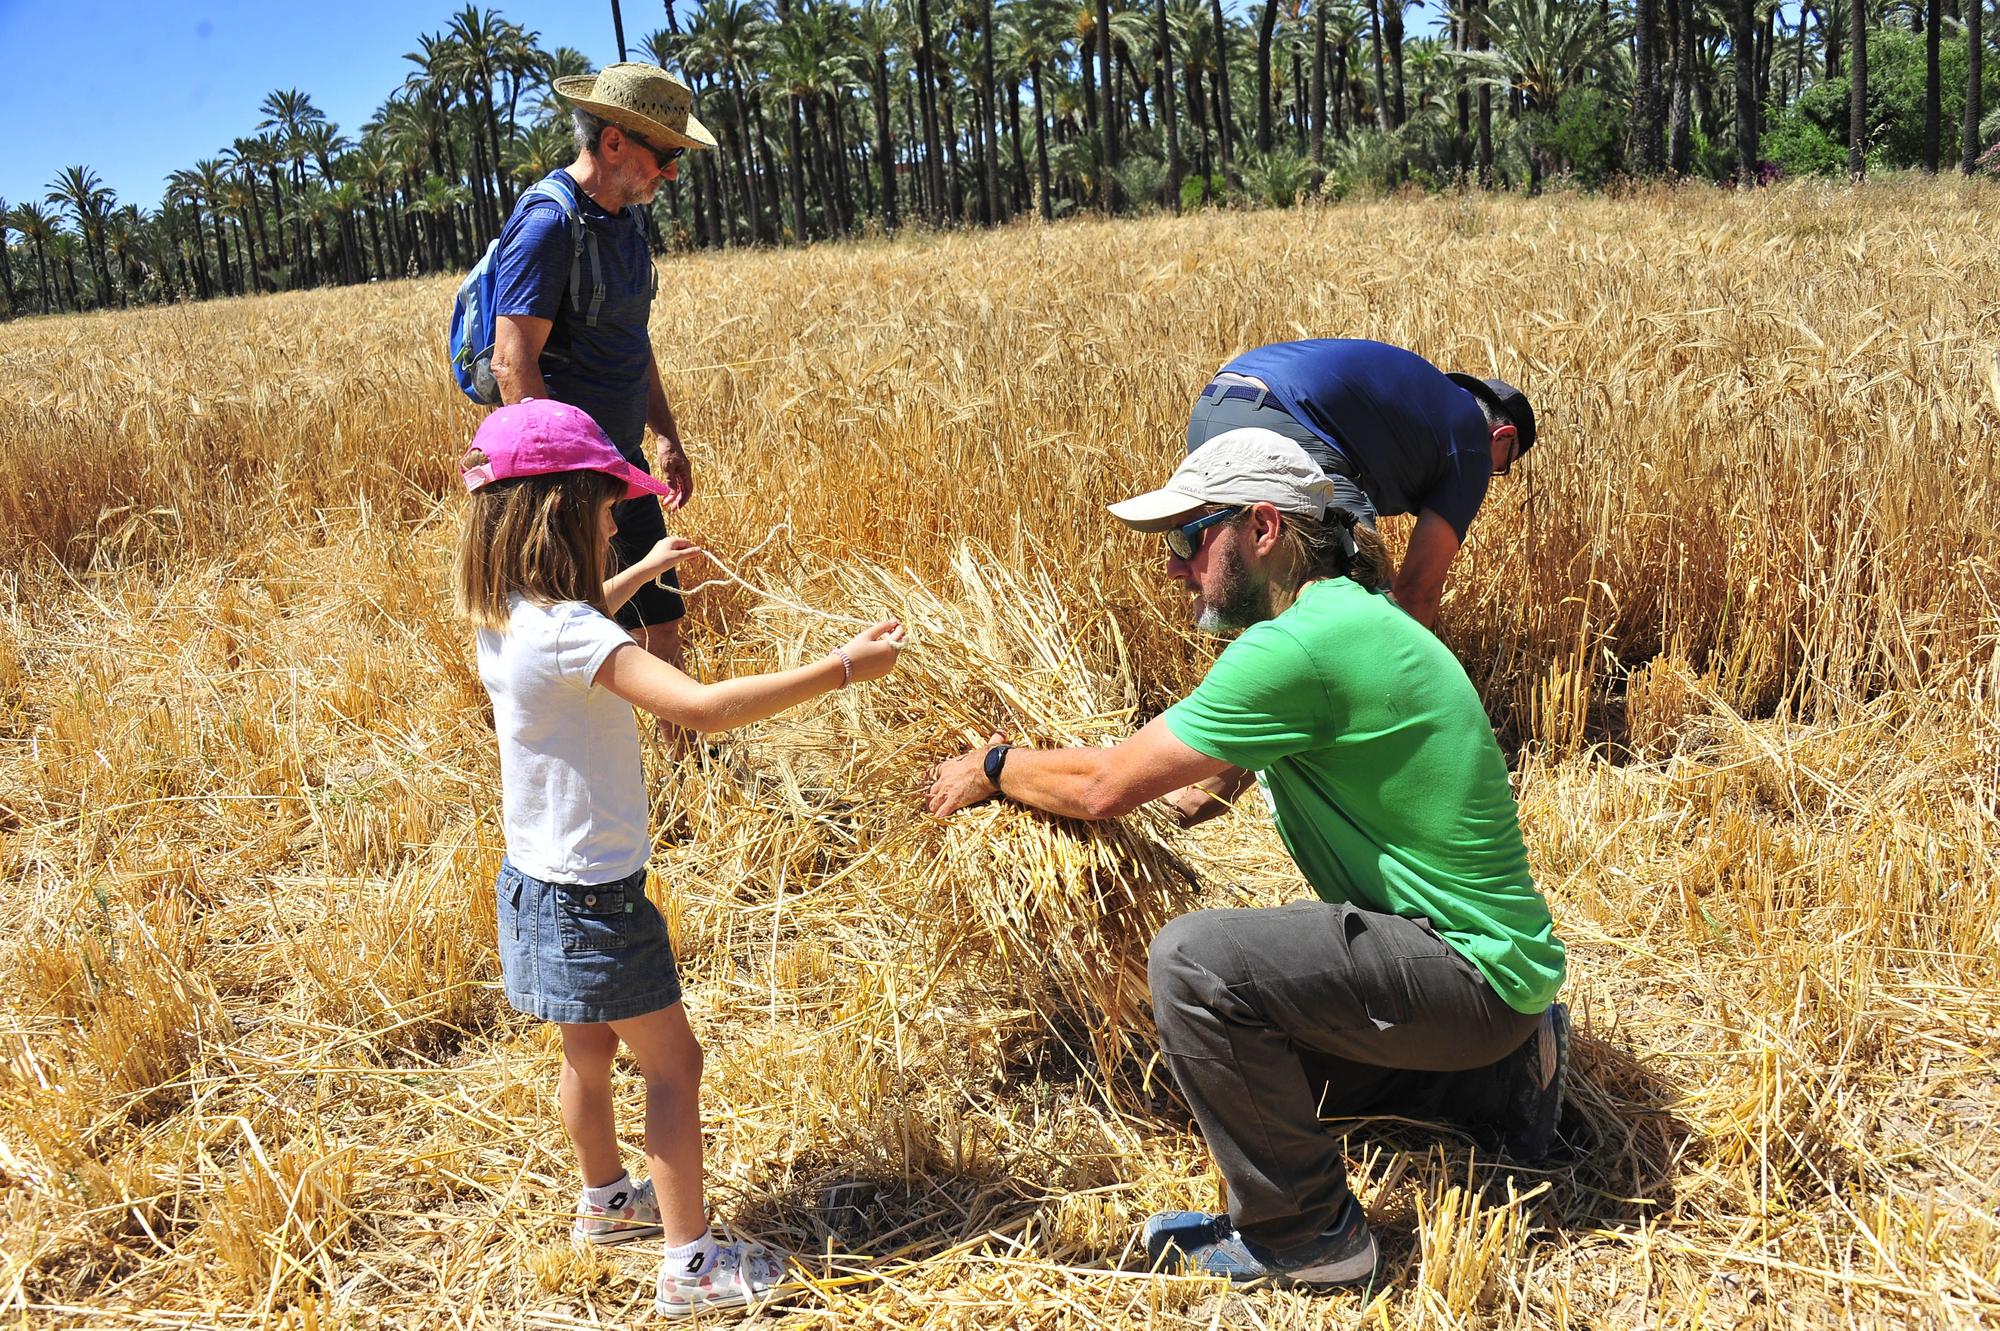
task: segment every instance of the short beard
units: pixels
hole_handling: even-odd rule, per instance
[[[1214,596],[1204,593],[1196,624],[1197,631],[1217,637],[1231,636],[1271,617],[1267,582],[1252,579],[1239,556],[1218,549],[1212,555],[1213,568],[1211,580]]]

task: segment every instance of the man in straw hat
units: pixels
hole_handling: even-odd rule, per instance
[[[1445,577],[1494,476],[1505,476],[1536,441],[1536,416],[1525,394],[1501,380],[1441,372],[1425,359],[1405,349],[1365,339],[1308,339],[1259,347],[1228,362],[1203,389],[1191,412],[1186,443],[1190,453],[1224,431],[1255,425],[1295,440],[1334,479],[1338,503],[1371,528],[1377,515],[1415,514],[1418,518],[1392,586],[1395,599],[1417,622],[1435,628]]]
[[[1325,1286],[1363,1280],[1374,1270],[1376,1246],[1322,1116],[1452,1117],[1496,1136],[1511,1156],[1530,1161],[1547,1154],[1558,1118],[1566,1067],[1568,1013],[1553,1001],[1566,973],[1565,951],[1530,873],[1507,771],[1479,698],[1457,658],[1387,596],[1387,565],[1379,538],[1336,507],[1334,483],[1294,440],[1258,427],[1223,432],[1187,457],[1164,487],[1111,506],[1127,526],[1165,536],[1168,574],[1189,588],[1202,629],[1236,636],[1191,695],[1114,748],[1023,749],[995,734],[990,745],[934,768],[926,807],[940,818],[996,794],[1066,818],[1107,819],[1162,796],[1184,824],[1216,815],[1255,772],[1283,842],[1318,900],[1270,908],[1197,911],[1172,921],[1150,945],[1149,975],[1162,1052],[1228,1185],[1228,1212],[1160,1212],[1146,1221],[1142,1239],[1155,1265],[1234,1279]]]
[[[659,475],[672,491],[664,501],[647,496],[618,504],[616,547],[622,565],[634,563],[666,535],[660,503],[676,509],[693,494],[692,472],[655,360],[647,324],[657,282],[642,215],[664,180],[676,179],[678,158],[687,150],[714,147],[714,137],[692,114],[692,92],[653,64],[618,63],[595,74],[557,79],[554,90],[571,104],[577,159],[550,177],[550,184],[576,203],[577,224],[543,191],[524,196],[502,231],[495,263],[497,301],[492,369],[505,404],[539,397],[569,403],[587,411],[633,465],[651,471],[642,446],[649,423],[658,439]],[[685,609],[670,570],[664,586],[648,582],[617,617],[648,651],[678,665],[681,660],[679,624]]]

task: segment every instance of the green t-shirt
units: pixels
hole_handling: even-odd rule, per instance
[[[1438,933],[1475,964],[1511,1008],[1536,1013],[1549,1005],[1565,977],[1565,950],[1530,872],[1505,764],[1480,699],[1456,657],[1390,600],[1343,577],[1310,582],[1287,612],[1251,628],[1229,645],[1193,694],[1164,713],[1171,734],[1201,753],[1257,773],[1288,852],[1321,898],[1405,916],[1428,916]]]

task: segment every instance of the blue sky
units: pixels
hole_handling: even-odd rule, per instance
[[[76,163],[92,167],[123,201],[157,208],[167,173],[217,152],[256,127],[260,100],[272,90],[297,86],[351,135],[413,67],[402,59],[421,33],[442,30],[465,0],[341,0],[329,6],[267,1],[0,0],[0,50],[9,53],[0,87],[0,122],[14,126],[0,152],[0,197],[11,203],[41,200],[60,169]],[[485,0],[504,17],[540,33],[543,47],[574,46],[601,65],[617,58],[608,0]],[[664,10],[656,0],[624,0],[627,44],[664,25]]]

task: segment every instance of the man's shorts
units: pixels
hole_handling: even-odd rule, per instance
[[[618,568],[625,568],[642,558],[667,534],[660,501],[651,494],[617,503],[612,510],[618,527],[613,543]],[[677,571],[668,569],[659,580],[646,582],[618,612],[616,619],[621,626],[631,629],[665,624],[681,619],[685,613],[685,604],[678,590]]]
[[[1335,505],[1354,514],[1359,524],[1374,528],[1377,508],[1364,489],[1355,463],[1344,453],[1325,441],[1286,411],[1268,391],[1235,376],[1220,377],[1206,386],[1193,408],[1187,430],[1187,449],[1190,453],[1219,434],[1239,428],[1254,427],[1268,429],[1298,442],[1303,450],[1319,464],[1335,487]]]

